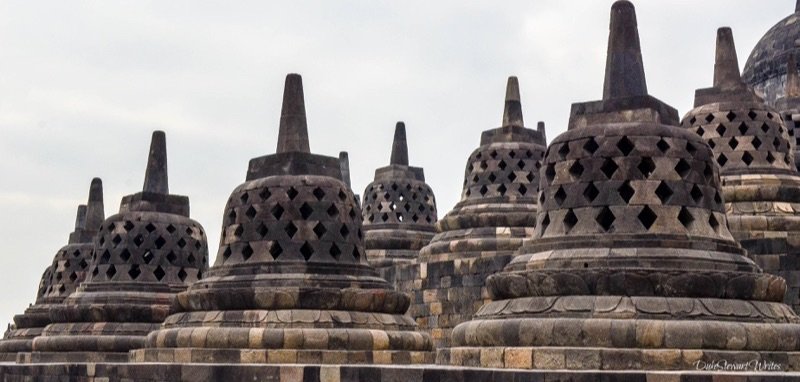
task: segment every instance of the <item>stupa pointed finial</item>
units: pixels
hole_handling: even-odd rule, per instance
[[[304,96],[302,82],[302,77],[298,74],[291,73],[286,76],[281,113],[277,148],[276,153],[291,152],[310,152],[305,108],[304,103]]]
[[[406,132],[404,122],[398,121],[396,124],[393,141],[392,149],[391,153],[390,164],[395,165],[401,165],[408,166],[409,163],[408,154]]]
[[[87,207],[86,205],[82,204],[78,206],[76,219],[75,226],[75,230],[84,229],[86,225]]]
[[[537,131],[541,133],[542,139],[543,139],[545,143],[547,140],[546,134],[545,123],[544,121],[538,121],[537,124]]]
[[[100,227],[105,218],[104,212],[103,189],[102,180],[99,178],[93,178],[91,182],[88,201],[86,208],[86,214],[84,228],[88,230],[95,230]]]
[[[150,148],[146,170],[143,191],[162,194],[169,194],[168,179],[166,142],[165,133],[162,131],[154,131],[152,135]]]
[[[796,58],[794,54],[791,54],[787,63],[787,76],[785,88],[785,96],[788,98],[795,98],[800,97],[800,76],[798,76]]]
[[[726,88],[724,89],[739,87],[743,84],[740,74],[738,60],[737,56],[731,28],[729,27],[720,27],[717,31],[716,49],[714,71],[714,79],[713,86],[717,88]]]
[[[797,0],[796,2],[795,13],[800,12],[800,0]]]
[[[504,111],[503,117],[502,126],[524,126],[519,87],[518,78],[514,76],[509,76],[507,83]]]
[[[340,169],[342,176],[343,181],[348,187],[352,187],[351,184],[350,173],[349,158],[349,154],[345,151],[341,151],[339,154],[339,159]]]
[[[635,11],[633,4],[626,0],[619,0],[612,5],[611,14],[603,97],[604,100],[627,97],[647,95],[647,90]]]

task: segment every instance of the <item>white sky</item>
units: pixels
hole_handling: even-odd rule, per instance
[[[550,140],[565,130],[571,103],[599,99],[601,95],[611,0],[485,1],[240,1],[35,2],[1,0],[0,5],[0,289],[0,322],[8,321],[33,301],[40,276],[73,228],[76,206],[86,201],[90,179],[98,175],[105,183],[106,216],[116,213],[121,196],[141,190],[151,130],[161,129],[167,132],[171,192],[190,196],[193,217],[207,228],[212,259],[216,255],[224,205],[231,190],[243,181],[249,159],[274,152],[285,73],[297,72],[303,75],[312,152],[334,156],[343,149],[350,152],[353,187],[358,194],[371,181],[375,168],[387,164],[395,121],[406,121],[411,165],[422,166],[437,197],[440,217],[458,201],[467,155],[478,146],[481,131],[500,125],[506,76],[519,76],[524,116],[529,128],[544,119]],[[766,30],[795,9],[792,0],[635,0],[649,92],[685,113],[690,109],[695,89],[711,85],[716,27],[732,26],[742,68],[751,49]]]

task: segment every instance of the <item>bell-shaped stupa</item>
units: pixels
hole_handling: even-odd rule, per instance
[[[510,77],[507,83],[504,110],[501,127],[484,131],[481,136],[480,146],[470,154],[465,170],[462,197],[452,210],[436,223],[436,234],[429,244],[421,249],[417,264],[397,268],[395,284],[399,290],[413,292],[414,300],[409,312],[422,328],[430,332],[437,347],[445,346],[449,341],[452,328],[471,317],[489,298],[483,283],[486,277],[503,269],[525,238],[533,234],[536,219],[539,171],[546,144],[543,123],[539,123],[537,130],[525,128],[520,99],[519,83],[516,77]]]
[[[7,361],[14,361],[18,352],[31,352],[33,339],[41,334],[43,329],[50,323],[49,310],[53,305],[59,304],[83,282],[89,269],[93,246],[93,239],[104,218],[103,192],[102,181],[98,178],[94,178],[90,184],[88,203],[78,207],[74,231],[69,235],[68,244],[61,248],[56,254],[51,265],[45,271],[40,282],[35,303],[26,309],[25,313],[15,316],[13,329],[8,332],[0,343],[0,359]]]
[[[696,369],[696,360],[782,360],[800,348],[800,319],[782,300],[786,284],[781,278],[762,272],[745,254],[729,233],[712,150],[698,135],[679,127],[677,111],[647,93],[634,7],[629,1],[617,1],[612,6],[603,100],[572,105],[568,130],[553,140],[543,160],[540,207],[536,232],[502,273],[488,277],[487,284],[493,301],[483,306],[472,320],[454,328],[452,349],[441,350],[437,358],[441,363],[513,368],[634,370],[669,369]]]
[[[300,75],[290,73],[286,78],[276,154],[251,159],[245,182],[233,190],[225,208],[220,246],[215,263],[204,278],[179,295],[180,312],[169,316],[160,329],[148,335],[147,348],[132,352],[132,360],[140,362],[323,363],[416,363],[432,360],[431,341],[427,335],[417,332],[415,322],[403,313],[408,309],[409,298],[391,288],[367,262],[362,237],[361,211],[351,190],[344,182],[339,158],[312,154],[309,145],[302,82]]]
[[[731,233],[764,271],[778,275],[789,281],[785,302],[797,311],[800,307],[800,207],[800,179],[795,166],[791,130],[785,126],[780,113],[765,103],[740,77],[734,42],[730,28],[719,28],[717,35],[716,59],[713,88],[697,89],[695,96],[695,108],[687,113],[681,125],[705,139],[711,147],[720,170],[722,192]]]
[[[401,122],[396,123],[389,165],[375,170],[374,180],[365,188],[362,208],[364,239],[368,262],[379,271],[385,279],[393,282],[396,266],[413,263],[417,259],[420,249],[427,245],[434,236],[437,218],[436,201],[430,186],[425,183],[423,168],[409,166],[405,124]],[[402,292],[413,292],[411,289]]]
[[[33,353],[21,360],[25,362],[55,362],[74,361],[89,362],[112,361],[127,361],[129,350],[143,347],[146,335],[157,328],[176,306],[176,294],[200,278],[208,267],[208,251],[205,233],[200,224],[189,218],[189,197],[169,194],[167,171],[166,141],[164,132],[155,131],[152,138],[143,191],[123,197],[119,212],[103,221],[94,239],[93,253],[86,280],[59,305],[51,308],[49,315],[51,322],[33,342]]]

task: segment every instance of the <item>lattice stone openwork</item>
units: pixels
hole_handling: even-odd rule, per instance
[[[472,153],[468,160],[465,172],[462,200],[477,200],[487,198],[507,198],[511,200],[522,198],[535,198],[538,190],[539,175],[543,153],[538,147],[530,147],[530,145],[509,143],[504,145],[493,145],[483,146]]]
[[[365,225],[386,223],[391,224],[427,224],[431,225],[437,221],[435,200],[431,188],[423,182],[406,179],[401,179],[397,181],[375,181],[369,184],[364,192],[363,215]]]

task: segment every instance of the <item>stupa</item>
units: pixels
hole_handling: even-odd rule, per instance
[[[696,91],[695,108],[685,115],[682,126],[703,137],[711,147],[720,170],[722,190],[730,231],[763,270],[783,277],[789,282],[785,302],[796,310],[800,309],[800,176],[796,171],[791,137],[779,112],[769,106],[741,80],[731,28],[719,28],[717,35],[717,45],[713,87]]]
[[[189,197],[169,194],[165,133],[156,130],[152,138],[143,191],[123,197],[119,212],[103,221],[95,238],[89,274],[84,282],[59,305],[50,308],[49,317],[52,322],[33,341],[33,352],[18,360],[25,362],[122,362],[128,360],[128,350],[144,347],[145,336],[159,325],[174,310],[176,294],[201,277],[208,266],[208,252],[205,233],[200,224],[189,218]]]
[[[7,332],[0,344],[0,361],[15,361],[18,352],[31,352],[33,339],[41,334],[43,329],[51,322],[49,318],[49,309],[54,305],[61,304],[66,297],[76,289],[81,282],[85,279],[91,259],[93,246],[92,241],[104,218],[103,195],[102,181],[98,178],[94,178],[90,184],[88,203],[78,207],[74,231],[69,235],[68,244],[58,250],[51,264],[45,271],[40,282],[35,303],[22,314],[15,316],[13,329]]]
[[[783,96],[779,98],[775,101],[775,109],[779,111],[781,115],[789,136],[794,158],[795,169],[800,168],[800,154],[798,150],[798,140],[800,136],[800,76],[798,76],[796,60],[793,54],[787,63],[787,77]]]
[[[503,269],[525,238],[533,234],[536,219],[539,171],[546,144],[543,123],[536,130],[525,128],[523,118],[517,77],[510,77],[507,82],[504,113],[501,127],[484,131],[481,136],[480,146],[469,155],[464,175],[464,184],[461,199],[450,212],[436,223],[436,234],[428,245],[420,250],[418,262],[411,266],[399,267],[396,271],[396,287],[403,291],[414,291],[414,299],[409,312],[421,327],[431,333],[437,348],[448,344],[452,328],[471,317],[489,298],[483,283],[486,277]]]
[[[404,314],[408,308],[409,297],[393,290],[367,263],[362,236],[361,212],[352,191],[343,181],[339,158],[310,154],[302,82],[300,75],[290,74],[286,77],[276,153],[251,159],[245,182],[233,190],[225,209],[221,241],[215,263],[204,278],[179,295],[180,312],[169,316],[160,329],[148,336],[146,348],[132,352],[132,360],[139,362],[286,363],[336,364],[371,363],[416,363],[433,360],[430,337],[418,332],[412,319]]]
[[[567,131],[553,140],[544,158],[538,223],[534,237],[525,243],[503,272],[488,278],[487,283],[493,301],[483,306],[472,320],[454,328],[452,349],[440,350],[436,360],[445,364],[516,368],[632,370],[697,369],[699,361],[726,360],[730,362],[767,360],[796,365],[800,318],[782,302],[786,282],[779,277],[761,272],[729,233],[712,150],[697,134],[679,127],[677,111],[647,93],[634,6],[629,1],[617,1],[612,6],[603,100],[573,104]]]
[[[375,170],[374,180],[365,188],[362,208],[364,239],[368,262],[380,272],[383,278],[393,283],[396,267],[400,265],[413,263],[417,258],[420,250],[431,241],[434,235],[437,216],[435,197],[429,185],[425,183],[423,168],[409,166],[405,124],[401,122],[396,123],[389,165]],[[401,290],[405,292],[414,292],[411,290]]]

